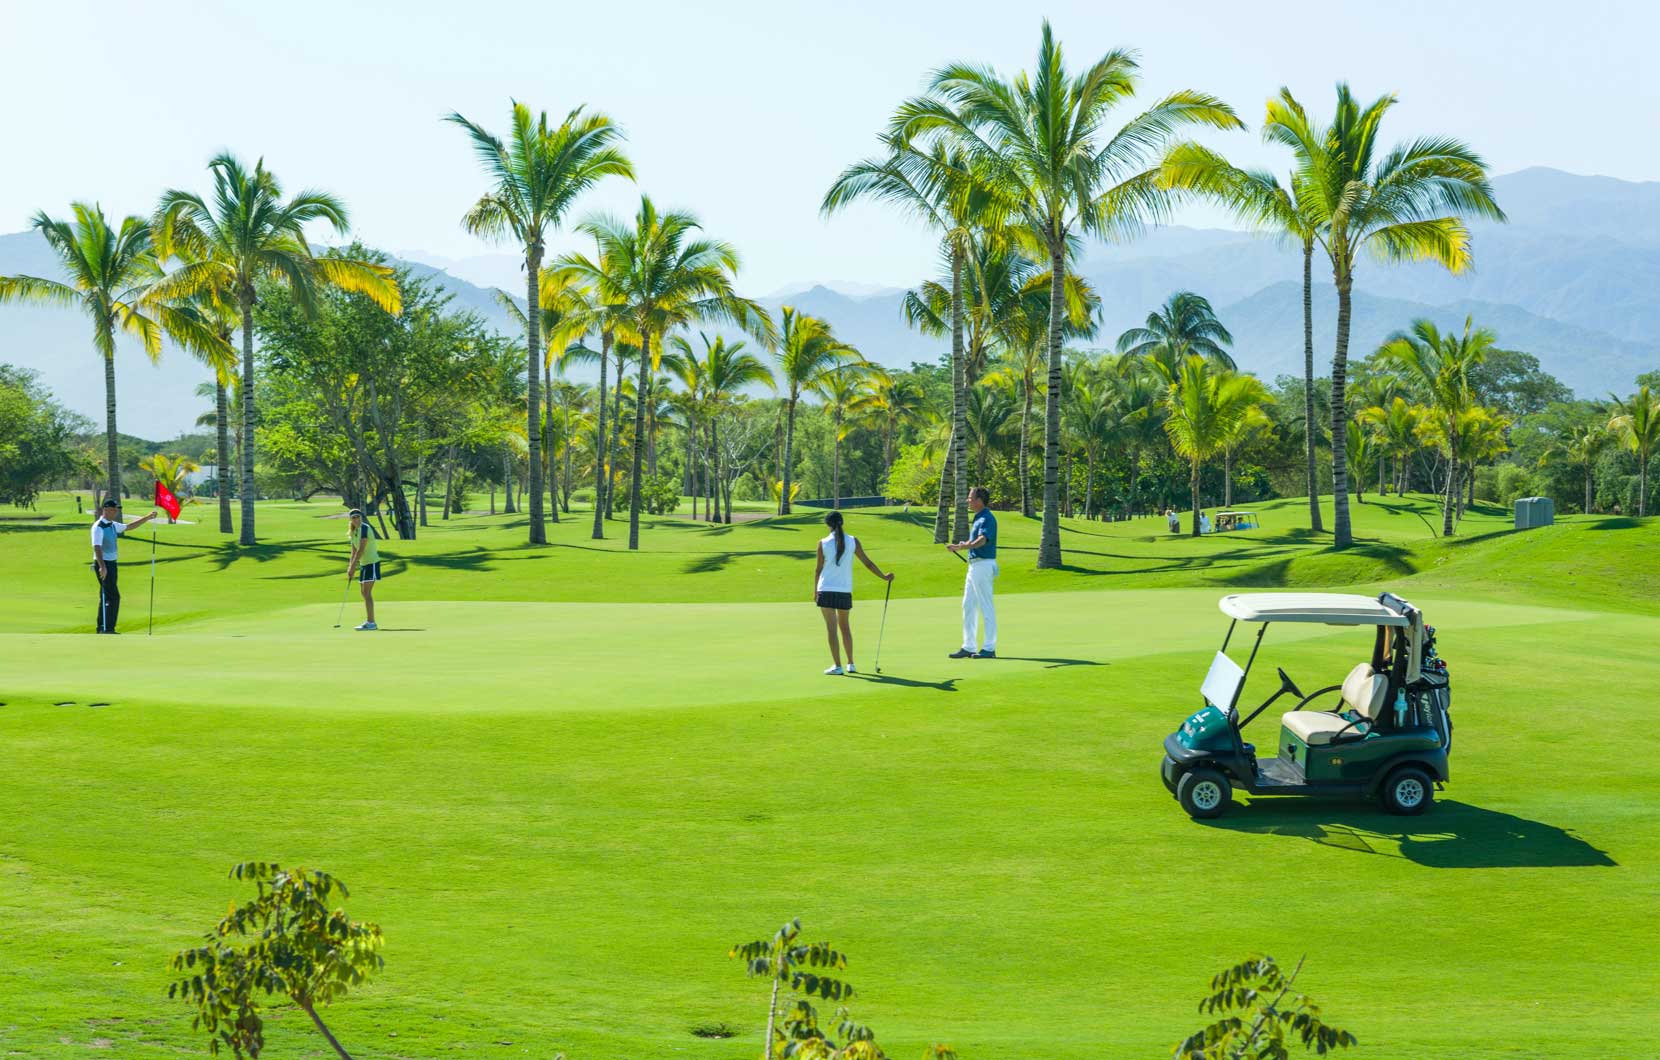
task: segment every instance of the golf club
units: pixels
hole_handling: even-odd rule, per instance
[[[156,539],[155,530],[153,526],[152,531],[152,550],[150,570],[149,615],[147,636],[153,636],[153,620],[155,585]]]
[[[343,617],[344,608],[349,598],[351,583],[349,574],[346,579],[345,586],[336,622],[333,627],[335,630],[341,628]]]
[[[892,583],[891,579],[887,581],[887,586],[884,597],[884,604],[879,631],[878,645],[876,651],[876,659],[875,672],[881,675],[880,656],[883,638],[885,631],[885,624]]]

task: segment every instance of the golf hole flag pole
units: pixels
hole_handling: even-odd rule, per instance
[[[177,497],[159,480],[155,484],[154,503],[167,512],[171,520],[177,522],[181,509],[181,504]],[[156,532],[152,525],[152,549],[150,571],[149,617],[147,635],[153,636],[153,621],[155,586]]]

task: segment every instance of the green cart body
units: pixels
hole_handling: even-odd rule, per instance
[[[1231,623],[1200,690],[1204,704],[1165,739],[1160,779],[1193,818],[1212,818],[1225,811],[1235,787],[1254,795],[1320,796],[1379,799],[1389,812],[1412,815],[1429,809],[1437,789],[1448,781],[1452,732],[1448,670],[1436,651],[1436,635],[1415,606],[1389,592],[1374,598],[1349,594],[1257,593],[1225,596],[1218,605]],[[1343,681],[1305,695],[1281,668],[1279,689],[1242,719],[1238,704],[1269,627],[1277,622],[1375,627],[1370,659],[1357,664]],[[1297,705],[1282,714],[1274,748],[1263,753],[1245,737],[1246,728],[1277,700],[1294,695]],[[1226,653],[1241,623],[1258,626],[1244,667]]]

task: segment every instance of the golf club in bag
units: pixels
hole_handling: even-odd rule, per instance
[[[879,631],[878,645],[876,651],[876,659],[875,672],[880,675],[882,671],[880,664],[880,656],[883,639],[885,632],[885,624],[892,583],[891,579],[887,581],[887,586],[884,597],[884,604]]]

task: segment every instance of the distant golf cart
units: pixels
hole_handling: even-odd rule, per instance
[[[1244,511],[1224,511],[1217,514],[1214,524],[1214,532],[1219,533],[1234,531],[1251,530],[1260,529],[1260,522],[1256,513]]]
[[[1234,786],[1256,795],[1300,795],[1378,798],[1389,812],[1402,815],[1422,814],[1432,804],[1436,786],[1447,781],[1451,733],[1448,672],[1435,650],[1435,632],[1416,607],[1388,592],[1376,598],[1346,594],[1260,593],[1223,596],[1218,606],[1231,620],[1221,650],[1216,653],[1201,689],[1205,705],[1165,740],[1161,779],[1192,818],[1215,818],[1227,809]],[[1270,624],[1309,623],[1376,628],[1369,660],[1356,665],[1343,682],[1305,695],[1281,668],[1279,689],[1241,720],[1239,699]],[[1290,694],[1297,706],[1281,715],[1277,749],[1260,760],[1255,746],[1244,738],[1244,729],[1278,699]],[[1225,653],[1240,622],[1260,624],[1243,669]]]

